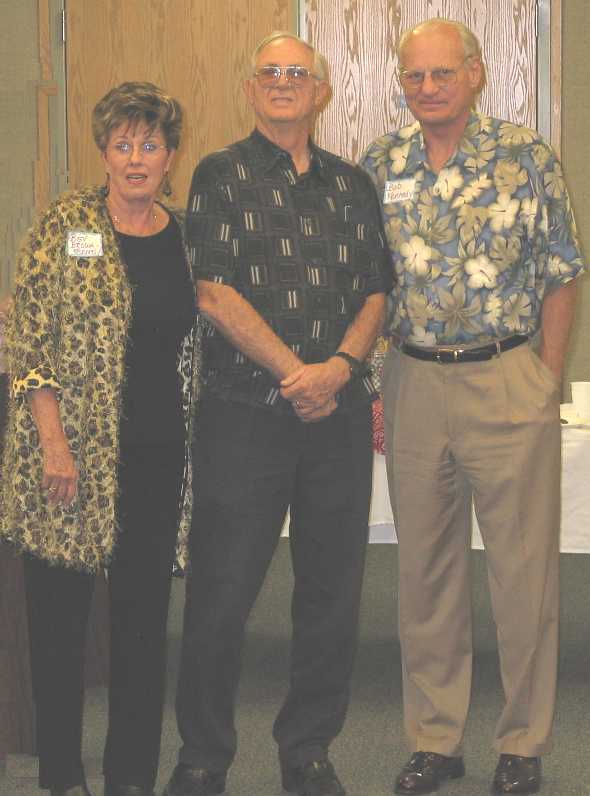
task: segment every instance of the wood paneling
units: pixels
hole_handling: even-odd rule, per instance
[[[50,5],[49,0],[38,0],[38,32],[41,79],[37,87],[37,119],[38,143],[37,158],[35,162],[34,181],[35,208],[38,213],[44,210],[49,202],[51,189],[51,173],[49,107],[50,97],[58,95],[58,87],[54,79],[54,74],[51,49],[50,22]]]
[[[481,40],[488,71],[488,85],[481,97],[480,108],[484,112],[530,126],[535,126],[536,44],[535,36],[536,0],[304,0],[303,35],[326,56],[331,66],[333,90],[333,99],[317,121],[316,138],[321,145],[353,160],[357,159],[369,142],[377,136],[408,123],[412,119],[405,106],[396,74],[397,63],[395,44],[403,31],[422,20],[437,16],[461,20],[476,33]]]
[[[38,0],[23,0],[18,3],[0,0],[0,51],[2,60],[0,96],[0,139],[5,143],[0,157],[2,178],[0,182],[0,298],[11,289],[16,250],[24,232],[30,224],[33,213],[34,166],[37,156],[36,89],[40,75],[37,20],[38,10]]]
[[[185,111],[185,121],[180,149],[171,175],[174,192],[173,201],[184,205],[193,168],[202,156],[248,134],[252,124],[252,118],[242,92],[242,81],[248,75],[250,54],[257,42],[274,29],[293,29],[295,0],[171,0],[76,0],[67,4],[67,61],[69,185],[73,187],[103,181],[103,168],[91,134],[90,115],[95,103],[112,87],[126,80],[149,80],[161,86],[180,101]]]

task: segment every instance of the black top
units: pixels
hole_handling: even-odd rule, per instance
[[[383,231],[379,204],[372,182],[362,170],[311,144],[312,158],[309,172],[298,176],[290,155],[255,130],[249,137],[205,158],[194,171],[187,212],[187,233],[194,278],[230,285],[248,300],[275,332],[306,364],[326,361],[337,349],[347,329],[369,294],[390,291],[393,282],[390,256]],[[210,325],[204,331],[204,380],[206,389],[222,397],[291,412],[291,404],[281,398],[275,377],[242,354]],[[357,378],[347,384],[340,397],[340,406],[345,408],[369,402],[376,392],[369,378]]]
[[[195,313],[195,294],[187,268],[180,230],[172,215],[168,224],[161,232],[151,236],[140,237],[117,233],[133,294],[133,306],[126,353],[126,377],[123,389],[123,409],[121,427],[121,445],[164,444],[185,439],[180,380],[177,370],[177,364],[181,343],[192,327]]]

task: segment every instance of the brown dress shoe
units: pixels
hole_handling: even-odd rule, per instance
[[[539,790],[541,781],[541,762],[539,757],[527,757],[501,753],[495,773],[492,787],[494,793],[513,793],[526,794],[535,793]]]
[[[418,751],[413,755],[397,777],[394,788],[396,794],[421,794],[430,793],[438,790],[440,783],[447,779],[456,779],[464,776],[465,769],[462,757],[449,757],[431,752]]]

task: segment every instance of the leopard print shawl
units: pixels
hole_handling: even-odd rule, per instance
[[[63,194],[32,227],[24,242],[18,261],[13,308],[9,315],[6,332],[7,364],[13,381],[0,488],[0,535],[18,548],[55,564],[83,571],[97,571],[109,563],[117,536],[116,503],[119,422],[126,342],[131,310],[131,290],[101,189],[89,188]],[[50,385],[57,391],[62,424],[79,469],[78,497],[70,507],[49,505],[41,488],[42,458],[38,435],[26,397],[27,391]],[[177,562],[184,567],[192,506],[190,442],[197,396],[199,368],[199,323],[198,319],[179,352],[178,368],[182,383],[186,431],[186,461],[177,554]],[[68,233],[75,230],[100,234],[102,242],[102,256],[68,256]]]

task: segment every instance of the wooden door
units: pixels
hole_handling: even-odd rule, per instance
[[[180,101],[186,112],[181,144],[171,176],[174,191],[173,202],[184,205],[193,168],[202,156],[248,134],[254,123],[242,92],[242,82],[249,72],[251,52],[258,41],[274,29],[294,29],[296,18],[294,0],[135,0],[66,0],[68,168],[70,187],[103,182],[104,171],[91,134],[90,112],[98,100],[112,87],[126,80],[147,80],[158,84]]]
[[[396,76],[397,62],[395,44],[404,30],[427,18],[440,17],[458,19],[474,31],[481,41],[488,72],[488,86],[481,95],[480,107],[481,111],[532,127],[536,127],[536,26],[537,0],[301,0],[302,35],[326,56],[331,66],[333,98],[318,120],[315,138],[321,146],[356,161],[367,145],[376,137],[406,124],[411,120]]]

